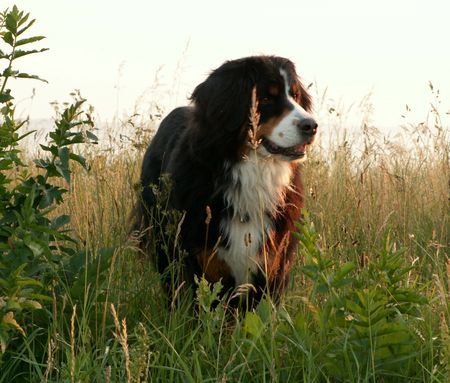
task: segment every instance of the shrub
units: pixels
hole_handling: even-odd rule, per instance
[[[20,130],[27,125],[28,120],[20,121],[15,118],[14,96],[7,85],[11,79],[31,79],[44,81],[37,76],[21,72],[14,67],[17,60],[25,56],[42,52],[48,49],[23,49],[29,45],[42,40],[43,36],[24,37],[24,33],[32,26],[35,20],[30,20],[29,16],[15,7],[0,14],[0,36],[8,48],[7,52],[0,51],[0,60],[6,61],[6,66],[0,73],[0,263],[0,357],[3,356],[10,342],[20,334],[25,337],[30,326],[30,312],[41,309],[51,300],[51,290],[58,278],[63,265],[76,251],[74,246],[75,240],[66,229],[71,217],[56,213],[55,208],[62,203],[67,189],[59,185],[63,183],[69,186],[71,177],[70,162],[76,162],[87,169],[85,158],[73,152],[73,145],[96,141],[96,137],[90,130],[93,126],[92,118],[83,110],[84,99],[78,94],[73,94],[74,102],[63,111],[55,122],[55,128],[49,135],[49,144],[40,146],[47,156],[33,161],[39,170],[37,175],[31,175],[20,142],[33,131],[20,136]]]
[[[405,265],[404,249],[391,240],[389,233],[385,238],[384,246],[378,253],[368,257],[356,273],[357,265],[353,262],[341,263],[334,259],[332,255],[318,248],[319,237],[309,219],[309,215],[305,212],[305,223],[298,225],[299,231],[297,235],[301,243],[301,252],[305,259],[305,264],[301,270],[312,283],[312,289],[307,302],[315,308],[314,318],[318,336],[328,344],[325,366],[331,375],[345,380],[350,372],[354,371],[356,376],[365,376],[369,379],[379,378],[385,374],[395,373],[406,376],[412,367],[408,362],[414,360],[421,347],[422,341],[417,329],[417,323],[423,320],[421,308],[428,300],[414,288],[408,286],[409,273],[414,267]],[[306,318],[298,317],[296,323],[304,323]]]

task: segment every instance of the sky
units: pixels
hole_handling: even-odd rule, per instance
[[[440,90],[444,111],[450,110],[450,2],[446,0],[372,0],[311,0],[307,1],[259,0],[198,1],[152,0],[0,0],[0,10],[16,4],[37,20],[30,33],[48,37],[35,47],[50,47],[48,52],[22,59],[17,68],[46,78],[49,84],[20,80],[11,85],[18,101],[18,111],[34,119],[51,117],[54,112],[49,102],[68,100],[72,89],[80,89],[101,119],[107,120],[133,113],[136,104],[144,111],[146,103],[157,102],[167,111],[172,107],[184,104],[195,86],[206,78],[209,72],[227,60],[258,54],[272,54],[288,57],[294,62],[305,84],[314,83],[316,105],[325,91],[330,102],[351,107],[370,94],[373,107],[373,123],[381,127],[388,127],[399,124],[407,103],[419,121],[426,115],[431,98],[428,83]]]

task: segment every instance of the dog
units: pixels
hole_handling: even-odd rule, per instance
[[[277,300],[285,287],[296,250],[295,224],[301,217],[303,194],[299,165],[306,156],[306,149],[313,141],[318,125],[311,114],[311,97],[297,75],[294,64],[288,59],[274,56],[253,56],[226,62],[212,72],[192,93],[190,105],[175,109],[163,119],[144,156],[140,181],[141,191],[138,209],[140,221],[148,233],[142,237],[143,247],[151,254],[157,269],[163,276],[169,295],[173,294],[173,282],[167,271],[174,263],[182,270],[178,282],[195,287],[194,278],[203,276],[210,282],[221,282],[226,292],[235,291],[240,286],[250,286],[243,300],[252,306],[266,294]],[[171,223],[167,212],[155,211],[171,209],[183,213],[182,219]],[[170,223],[178,235],[170,240],[162,240]],[[180,258],[172,248],[178,245],[186,255]],[[157,201],[162,193],[168,197],[165,203]],[[165,177],[169,182],[160,181]]]

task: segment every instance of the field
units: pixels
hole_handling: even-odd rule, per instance
[[[365,126],[359,134],[364,138],[361,148],[353,147],[350,140],[338,139],[326,149],[318,143],[302,168],[311,227],[306,228],[311,242],[320,246],[321,253],[300,249],[290,287],[280,306],[275,308],[268,300],[251,313],[227,313],[222,305],[212,309],[213,294],[201,284],[198,298],[199,312],[193,313],[185,303],[173,310],[168,309],[156,274],[139,253],[135,240],[129,236],[130,221],[143,149],[154,127],[155,121],[140,121],[131,139],[124,142],[111,142],[102,148],[87,147],[84,154],[92,168],[88,171],[77,165],[73,170],[69,195],[59,209],[72,218],[69,229],[78,241],[77,246],[85,255],[76,259],[79,269],[67,285],[62,279],[53,289],[53,304],[48,307],[54,320],[42,328],[37,321],[28,331],[25,343],[4,356],[0,381],[15,379],[54,381],[275,381],[310,382],[333,381],[390,381],[445,382],[448,354],[448,265],[446,245],[448,241],[447,166],[448,144],[441,125],[410,126],[408,149],[381,142]],[[401,271],[397,287],[418,294],[402,301],[388,302],[397,268]],[[356,267],[345,275],[346,284],[333,283],[333,279],[348,264]],[[401,254],[391,265],[381,265],[380,256]],[[368,321],[362,332],[355,329],[358,315],[361,322]],[[346,129],[333,125],[334,116],[329,115],[329,129]],[[323,266],[311,273],[311,265]],[[352,299],[357,306],[347,304]]]
[[[123,122],[116,121],[100,138],[99,145],[78,143],[95,140],[95,124],[83,110],[84,104],[76,94],[73,109],[59,112],[52,145],[59,149],[75,145],[69,173],[69,151],[43,147],[48,162],[34,162],[14,140],[2,146],[2,171],[10,182],[1,179],[0,229],[0,382],[402,382],[448,382],[450,353],[449,310],[450,263],[448,258],[449,228],[449,157],[448,116],[439,104],[439,93],[430,85],[430,112],[421,123],[405,120],[401,137],[386,137],[370,123],[370,113],[364,113],[359,125],[350,131],[342,121],[347,116],[325,96],[316,97],[316,112],[323,132],[301,169],[306,193],[305,221],[297,227],[301,243],[288,290],[277,307],[267,298],[252,312],[227,311],[225,301],[216,301],[220,285],[210,286],[200,279],[196,297],[180,292],[177,307],[168,307],[158,276],[137,246],[137,240],[129,231],[142,156],[159,119],[136,115]],[[19,130],[19,122],[13,123],[12,101],[2,97],[2,136],[8,129]],[[24,257],[23,262],[13,263],[7,256]],[[65,187],[67,192],[54,188],[50,185]]]

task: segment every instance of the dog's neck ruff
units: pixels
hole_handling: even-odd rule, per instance
[[[219,258],[226,262],[231,271],[237,286],[252,282],[252,277],[260,267],[264,273],[264,262],[261,252],[273,229],[273,218],[277,213],[289,187],[292,175],[292,168],[289,162],[272,157],[261,156],[255,151],[251,151],[245,159],[233,165],[225,164],[226,171],[230,172],[230,183],[224,193],[225,204],[233,214],[224,218],[220,223],[221,234],[224,241],[218,252]]]

